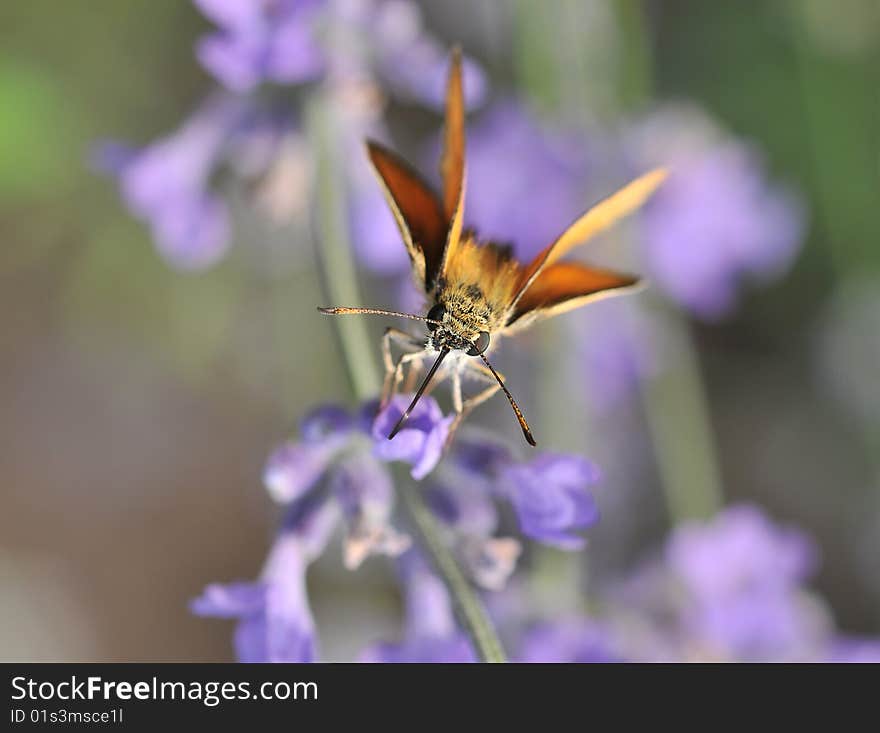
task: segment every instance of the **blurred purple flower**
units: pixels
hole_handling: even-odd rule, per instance
[[[763,281],[775,280],[789,268],[802,243],[806,219],[803,206],[791,192],[767,182],[760,156],[751,147],[722,135],[702,113],[694,109],[664,110],[637,126],[631,137],[634,161],[641,168],[661,164],[671,167],[671,175],[645,208],[642,231],[652,280],[675,300],[701,318],[712,319],[727,315],[737,302],[741,281],[747,278]]]
[[[543,453],[528,462],[502,466],[500,473],[500,490],[511,502],[516,512],[523,533],[536,540],[565,549],[581,549],[585,539],[571,532],[592,526],[599,518],[598,508],[587,489],[599,480],[599,471],[592,463],[578,456]]]
[[[522,549],[521,544],[513,538],[494,536],[498,526],[498,513],[490,492],[481,482],[459,481],[453,479],[429,487],[426,493],[426,500],[436,516],[454,531],[458,539],[457,545],[460,558],[472,577],[479,586],[490,590],[502,590],[513,571]],[[458,449],[454,452],[458,460]]]
[[[681,661],[716,660],[739,661],[802,661],[821,658],[829,642],[830,623],[820,603],[803,587],[815,564],[816,549],[800,531],[775,525],[756,507],[738,506],[727,509],[708,522],[693,522],[677,527],[668,539],[662,557],[638,568],[631,578],[612,587],[606,596],[608,617],[620,630],[625,655],[632,660]]]
[[[615,645],[610,632],[600,624],[586,619],[569,618],[536,624],[526,631],[519,643],[519,650],[517,661],[531,663],[608,663],[625,661],[615,649]]]
[[[194,0],[195,4],[204,15],[218,25],[220,30],[204,37],[198,42],[196,54],[201,64],[229,89],[239,92],[247,91],[263,81],[291,84],[311,80],[321,73],[325,65],[325,57],[317,37],[319,14],[326,4],[323,0]]]
[[[359,661],[378,663],[408,663],[429,662],[444,663],[477,661],[466,637],[457,629],[449,596],[443,584],[427,567],[422,559],[414,552],[410,552],[401,559],[401,577],[405,590],[406,615],[403,639],[396,643],[377,643],[364,650]]]
[[[800,531],[774,524],[757,507],[737,506],[727,509],[710,521],[689,523],[673,530],[661,555],[637,567],[632,574],[599,591],[593,599],[594,613],[590,618],[566,616],[535,621],[530,615],[526,601],[509,588],[506,605],[495,604],[497,621],[504,622],[506,616],[526,630],[515,635],[516,659],[529,662],[624,661],[736,661],[867,662],[880,660],[880,640],[840,635],[835,630],[820,600],[804,586],[815,565],[815,548]]]
[[[227,208],[222,199],[210,190],[209,178],[231,136],[242,123],[244,110],[236,100],[228,97],[214,97],[202,106],[180,129],[140,150],[132,150],[113,143],[99,147],[96,156],[96,164],[105,171],[118,177],[123,198],[133,214],[149,223],[159,251],[172,266],[185,270],[200,269],[215,263],[225,252],[231,239]]]
[[[425,30],[418,5],[407,0],[365,0],[354,3],[335,3],[324,0],[193,0],[203,14],[219,26],[219,31],[202,38],[197,45],[197,56],[201,64],[229,89],[244,93],[264,82],[295,84],[330,76],[335,78],[366,78],[376,73],[401,96],[440,108],[444,100],[448,54],[446,49]],[[486,94],[486,81],[481,69],[467,58],[464,64],[465,90],[469,104],[478,103]]]
[[[569,319],[574,354],[580,371],[586,378],[585,387],[591,406],[601,412],[609,410],[637,391],[641,383],[653,377],[663,369],[665,356],[662,323],[655,313],[649,313],[631,298],[621,299],[614,298],[597,301]]]
[[[341,505],[348,527],[344,559],[345,566],[350,569],[357,568],[369,554],[376,553],[396,557],[409,548],[411,538],[396,531],[390,524],[392,507],[394,503],[394,486],[386,469],[374,456],[364,452],[356,452],[342,459],[332,476],[330,486],[331,492]]]
[[[346,446],[351,432],[355,427],[354,418],[341,408],[332,405],[318,408],[312,411],[303,422],[300,429],[301,441],[288,441],[277,448],[270,456],[264,468],[263,482],[271,497],[279,503],[287,503],[296,500],[312,489],[327,470],[334,457]]]
[[[389,29],[379,24],[380,38],[384,38],[378,58],[378,72],[397,94],[435,108],[441,108],[445,102],[449,57],[447,49],[434,39],[426,36],[412,37],[401,43],[389,34],[381,35]],[[482,103],[488,91],[488,84],[481,67],[469,58],[465,57],[462,62],[462,80],[466,107],[472,108]],[[396,0],[383,5],[389,10],[416,6]]]
[[[316,660],[315,624],[307,600],[305,576],[308,565],[322,550],[335,524],[335,507],[328,504],[315,504],[311,503],[297,507],[296,518],[279,536],[270,554],[260,580],[252,583],[211,584],[190,605],[196,615],[239,619],[234,640],[237,658],[243,662],[311,662]]]
[[[880,663],[880,639],[842,636],[835,638],[832,642],[829,653],[825,661],[843,663]]]
[[[743,592],[758,593],[777,588],[792,589],[812,573],[816,560],[816,550],[805,535],[797,530],[775,526],[760,510],[752,506],[737,506],[727,510],[708,524],[685,524],[676,529],[666,549],[666,558],[669,566],[695,597],[712,602],[729,598]]]
[[[775,526],[754,507],[743,506],[730,509],[707,525],[685,525],[677,529],[667,546],[666,557],[670,570],[686,589],[689,601],[684,620],[691,633],[735,658],[746,659],[778,658],[797,653],[805,642],[811,642],[815,625],[813,616],[805,610],[799,591],[800,585],[811,572],[815,562],[815,550],[806,537],[798,531]]]

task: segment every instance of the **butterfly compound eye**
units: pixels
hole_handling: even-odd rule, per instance
[[[468,355],[474,356],[478,356],[484,353],[488,348],[490,341],[490,334],[485,331],[481,331],[467,352]]]
[[[426,317],[429,320],[427,326],[430,331],[435,331],[438,327],[438,323],[431,323],[430,321],[442,321],[447,309],[441,304],[435,304],[429,311]]]

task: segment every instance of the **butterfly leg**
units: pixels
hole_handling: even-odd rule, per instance
[[[403,389],[404,393],[414,392],[417,386],[416,380],[424,367],[424,361],[421,354],[418,357],[411,360],[406,379]]]
[[[464,418],[468,416],[472,410],[492,397],[501,389],[493,375],[483,367],[475,365],[466,367],[474,378],[491,383],[484,390],[473,396],[463,399],[462,394],[461,373],[458,369],[453,374],[452,394],[453,404],[456,415],[450,427],[445,443],[445,449],[449,448],[458,429]]]
[[[403,368],[405,364],[418,359],[423,351],[421,343],[416,341],[413,336],[404,331],[389,326],[385,331],[382,338],[382,352],[385,374],[380,404],[383,408],[397,391],[403,378]],[[392,343],[407,351],[406,351],[395,360],[392,355]],[[418,351],[412,352],[415,347]]]

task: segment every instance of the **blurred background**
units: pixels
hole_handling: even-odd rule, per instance
[[[639,171],[667,162],[683,173],[640,219],[596,243],[595,259],[646,273],[653,286],[637,299],[562,317],[504,349],[496,358],[546,448],[582,452],[601,465],[607,480],[597,496],[604,516],[587,549],[590,581],[623,572],[658,546],[673,522],[709,514],[721,504],[749,501],[814,537],[822,561],[812,586],[825,597],[841,630],[868,635],[880,633],[880,385],[880,5],[874,0],[794,0],[787,2],[445,0],[441,2],[339,2],[340,17],[382,12],[369,41],[342,33],[327,42],[330,70],[287,84],[282,74],[257,91],[241,69],[222,66],[203,41],[217,31],[217,18],[178,0],[33,1],[0,8],[0,657],[9,660],[230,660],[230,625],[192,617],[186,605],[209,582],[256,576],[278,521],[259,480],[266,455],[316,402],[354,403],[334,324],[314,311],[356,281],[363,305],[420,307],[408,288],[404,251],[358,158],[363,135],[384,137],[427,171],[435,167],[445,48],[461,42],[469,60],[471,178],[467,211],[480,232],[535,252],[585,208]],[[393,630],[401,609],[390,571],[378,560],[347,574],[335,546],[310,574],[310,588],[326,658],[349,659],[365,640]],[[138,151],[161,137],[188,156],[181,190],[212,193],[198,205],[224,207],[180,232],[163,229],[142,165],[134,182]],[[552,607],[587,581],[584,559],[545,549],[529,558],[533,571],[546,574]],[[496,399],[472,418],[514,441],[520,437],[505,403]],[[415,36],[424,41],[425,83],[391,51]],[[372,361],[362,371],[378,370],[379,319],[366,324]],[[369,73],[351,59],[369,59]]]

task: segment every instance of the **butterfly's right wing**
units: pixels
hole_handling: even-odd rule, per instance
[[[634,180],[612,195],[598,203],[566,229],[561,236],[539,253],[521,273],[515,294],[510,305],[510,313],[519,317],[524,311],[518,306],[522,300],[535,300],[528,298],[530,289],[537,285],[543,291],[538,282],[543,272],[575,247],[583,244],[641,206],[665,179],[667,175],[666,169],[658,168]],[[560,281],[565,282],[565,288],[569,286],[568,282],[574,271],[561,269],[551,279],[555,285]]]
[[[415,274],[428,292],[432,289],[436,275],[440,269],[447,243],[448,226],[440,201],[431,189],[413,169],[395,154],[377,142],[367,141],[367,152],[409,254]]]

